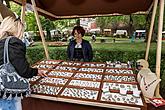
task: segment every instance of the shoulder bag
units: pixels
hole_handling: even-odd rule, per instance
[[[22,97],[22,95],[30,95],[30,85],[28,80],[20,76],[16,71],[13,65],[10,63],[9,58],[9,50],[8,45],[10,38],[12,38],[11,36],[7,38],[4,45],[4,54],[3,58],[4,64],[0,65],[0,97],[1,95],[3,99],[7,99],[5,98],[11,99],[13,95],[13,93],[16,98],[19,93]],[[7,98],[7,94],[9,94],[8,96]]]

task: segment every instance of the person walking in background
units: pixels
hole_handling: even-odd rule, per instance
[[[92,41],[95,42],[96,40],[96,35],[94,34],[92,34]]]
[[[136,36],[136,32],[135,31],[131,37],[131,43],[134,43],[135,41]]]
[[[93,59],[93,55],[92,48],[89,42],[88,41],[83,39],[83,37],[85,33],[85,31],[83,27],[79,26],[75,26],[72,32],[73,37],[74,35],[75,40],[71,41],[68,46],[67,50],[67,54],[70,61],[91,61]]]
[[[33,39],[29,36],[28,32],[24,32],[22,40],[23,43],[25,43],[26,47],[31,46],[35,43],[34,42]]]
[[[74,40],[74,36],[70,35],[68,38],[69,42],[73,41]]]
[[[46,75],[43,71],[33,68],[31,68],[25,56],[26,56],[26,47],[24,43],[21,40],[24,31],[24,27],[23,24],[19,18],[17,19],[10,17],[6,17],[2,22],[0,26],[0,64],[1,66],[4,62],[3,61],[4,45],[6,38],[12,36],[10,39],[8,46],[9,55],[9,59],[11,63],[12,64],[19,75],[24,78],[30,78],[37,75],[42,76],[46,76]],[[0,110],[20,110],[22,109],[21,104],[21,99],[20,97],[14,98],[14,95],[11,100],[3,99],[2,96],[4,94],[1,94],[0,97]]]

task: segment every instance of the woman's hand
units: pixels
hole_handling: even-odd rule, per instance
[[[38,68],[38,74],[36,75],[43,77],[47,77],[47,75],[43,70],[39,70]]]

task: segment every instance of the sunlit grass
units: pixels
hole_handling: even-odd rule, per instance
[[[99,40],[95,42],[91,42],[90,39],[90,37],[85,37],[85,39],[87,39],[91,44],[93,49],[97,49],[110,50],[117,50],[122,51],[120,50],[135,51],[145,51],[146,49],[146,42],[143,41],[145,40],[141,40],[137,39],[133,42],[131,42],[131,39],[116,38],[116,42],[114,43],[113,41],[109,42],[101,43]],[[31,47],[27,47],[30,48],[43,48],[43,46],[41,42],[35,42],[35,46]],[[157,45],[156,43],[151,43],[150,50],[152,51],[156,51]],[[162,42],[162,51],[165,51],[165,42]],[[47,47],[50,48],[66,48],[66,46],[61,46],[63,47]],[[112,40],[112,38],[110,37],[105,37],[109,40]],[[99,38],[97,39],[102,39],[100,38]]]

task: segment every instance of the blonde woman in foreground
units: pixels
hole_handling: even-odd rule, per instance
[[[4,44],[7,37],[12,36],[12,37],[9,42],[9,59],[12,64],[15,68],[15,69],[20,76],[26,78],[31,78],[31,77],[39,75],[40,76],[47,76],[43,72],[37,69],[33,68],[31,68],[25,56],[26,56],[26,48],[25,44],[21,41],[22,36],[24,32],[24,28],[23,24],[19,18],[17,19],[10,17],[6,17],[2,22],[0,25],[0,64],[1,66],[4,62],[3,61],[3,56]],[[21,103],[21,99],[18,95],[18,98],[13,98],[16,96],[13,96],[12,100],[3,99],[2,97],[3,93],[0,93],[0,110],[22,110]],[[7,95],[9,95],[8,93]]]

